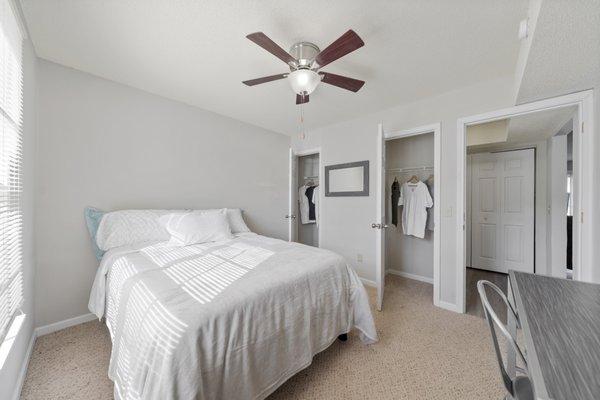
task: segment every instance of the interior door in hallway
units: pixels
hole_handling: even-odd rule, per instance
[[[472,154],[472,199],[471,203],[472,211],[472,267],[506,273],[510,269],[534,273],[534,221],[535,151],[531,149],[492,153]]]

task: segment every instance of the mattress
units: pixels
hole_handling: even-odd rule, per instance
[[[314,355],[328,347],[341,334],[356,328],[362,341],[367,344],[378,340],[365,289],[355,273],[339,255],[329,251],[249,233],[236,235],[232,240],[175,248],[165,243],[153,243],[112,249],[104,255],[93,284],[89,305],[90,310],[100,318],[105,318],[113,342],[108,375],[114,382],[115,399],[263,399],[293,375],[310,364]]]

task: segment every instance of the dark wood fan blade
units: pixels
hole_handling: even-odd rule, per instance
[[[315,60],[320,68],[336,60],[361,47],[365,45],[362,40],[353,30],[349,30],[317,55]]]
[[[296,97],[296,104],[301,104],[308,103],[309,101],[309,96],[308,94],[302,95],[297,94]]]
[[[241,82],[248,86],[253,86],[255,85],[273,81],[286,78],[289,74],[277,74],[279,75],[275,75],[263,77],[245,81]]]
[[[283,61],[288,64],[292,63],[296,63],[296,61],[293,57],[274,42],[262,32],[257,32],[247,35],[246,37],[264,49]]]
[[[351,91],[356,92],[362,88],[365,83],[364,81],[351,78],[330,73],[322,72],[318,73],[323,76],[321,81],[325,83],[339,87]]]

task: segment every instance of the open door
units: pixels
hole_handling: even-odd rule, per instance
[[[582,159],[583,155],[581,151],[582,129],[582,122],[580,112],[576,112],[573,117],[572,146],[572,173],[571,177],[572,211],[572,240],[571,244],[572,252],[572,279],[594,282],[589,273],[583,274],[581,260],[583,250],[581,246],[584,215],[582,208],[583,202],[582,196],[581,183],[580,179],[584,174],[582,167]],[[585,270],[590,272],[590,269]]]
[[[288,221],[288,239],[291,243],[297,241],[296,213],[298,201],[297,165],[298,166],[297,157],[291,147],[289,150],[289,197],[288,212],[285,217]]]
[[[385,227],[385,195],[385,143],[382,124],[378,124],[377,142],[376,173],[376,199],[377,203],[376,210],[376,221],[370,226],[375,230],[376,242],[376,274],[377,296],[377,310],[381,311],[382,309],[384,292],[385,278]]]

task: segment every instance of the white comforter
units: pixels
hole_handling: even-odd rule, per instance
[[[105,317],[113,344],[108,376],[115,382],[115,399],[263,399],[293,375],[310,364],[313,356],[328,347],[339,335],[356,327],[363,342],[372,344],[377,338],[366,292],[356,274],[339,255],[329,251],[251,234],[240,234],[234,240],[183,247],[170,247],[165,243],[114,249],[106,253],[95,278],[89,304],[90,310],[100,318]]]

